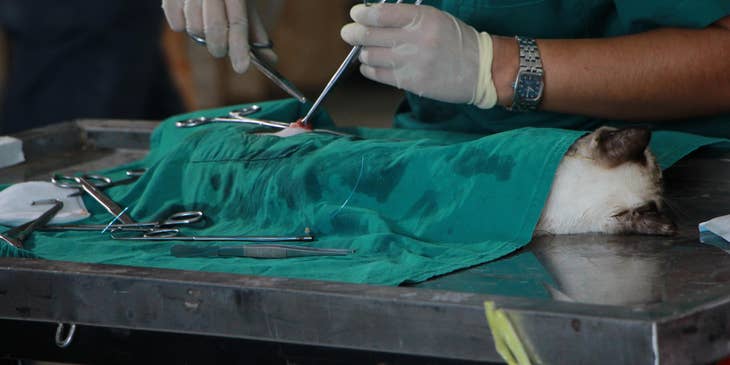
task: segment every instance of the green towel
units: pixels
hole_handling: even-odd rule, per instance
[[[309,227],[318,240],[305,244],[313,247],[354,249],[357,253],[342,257],[313,257],[270,260],[245,258],[175,258],[168,253],[174,242],[144,242],[114,241],[97,232],[39,233],[27,244],[30,251],[44,259],[206,271],[389,285],[422,281],[432,277],[500,258],[528,244],[549,192],[553,176],[565,151],[584,132],[554,129],[528,128],[487,136],[403,130],[349,129],[361,138],[346,138],[322,134],[306,134],[285,139],[254,134],[259,127],[217,124],[188,129],[175,128],[174,122],[191,116],[219,116],[236,106],[168,118],[154,133],[150,153],[143,161],[102,172],[118,179],[128,167],[149,167],[149,171],[133,185],[108,188],[107,193],[123,207],[128,207],[136,221],[158,220],[181,210],[203,210],[209,222],[202,228],[183,228],[183,235],[298,235]],[[696,148],[718,140],[678,133],[658,132],[652,145],[658,153],[662,166],[667,167]],[[291,100],[261,103],[262,109],[255,117],[284,121],[295,121],[303,112],[302,106]],[[87,199],[93,214],[87,223],[107,223],[111,217]],[[314,121],[319,126],[332,124],[324,113]]]

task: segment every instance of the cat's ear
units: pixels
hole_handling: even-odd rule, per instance
[[[642,163],[646,161],[645,151],[649,144],[651,137],[651,131],[646,128],[631,127],[621,129],[601,128],[595,133],[594,140],[595,146],[597,150],[596,156],[600,162],[604,164],[608,167],[614,167],[630,161],[638,162]]]
[[[660,210],[655,202],[650,202],[640,207],[624,211],[614,216],[617,220],[621,221],[624,228],[625,233],[632,233],[652,235],[660,235],[669,236],[677,233],[677,226],[664,210]]]

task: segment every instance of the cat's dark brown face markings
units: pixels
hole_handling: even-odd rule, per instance
[[[625,210],[618,213],[614,216],[619,223],[624,227],[624,233],[633,233],[655,235],[665,235],[667,236],[676,234],[677,230],[677,226],[654,200],[650,202],[640,207]]]
[[[552,233],[581,233],[585,232],[628,233],[660,235],[670,235],[676,232],[676,226],[665,212],[662,196],[662,172],[649,148],[651,131],[644,128],[629,128],[619,129],[608,127],[601,127],[594,132],[579,139],[571,146],[560,165],[545,209],[537,229]]]
[[[644,128],[630,128],[618,129],[607,127],[601,127],[591,134],[580,139],[570,148],[568,154],[573,154],[577,153],[594,160],[598,164],[607,168],[612,168],[627,162],[646,163],[646,151],[650,141],[651,135],[651,130]]]
[[[617,130],[612,130],[605,128],[601,128],[595,137],[597,145],[596,149],[596,153],[598,161],[608,167],[614,167],[627,162],[646,163],[645,151],[649,144],[651,136],[650,130],[643,128],[629,128]]]

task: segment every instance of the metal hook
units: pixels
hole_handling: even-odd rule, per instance
[[[72,323],[66,336],[65,339],[61,339],[64,329],[64,323],[60,322],[59,321],[55,336],[55,341],[57,346],[61,348],[66,348],[72,343],[73,337],[75,333],[76,325]]]

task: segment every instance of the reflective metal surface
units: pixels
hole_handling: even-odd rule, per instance
[[[643,306],[659,303],[679,303],[706,296],[723,289],[730,290],[730,255],[714,247],[703,246],[688,239],[675,241],[647,239],[643,242],[627,242],[625,238],[614,239],[578,237],[564,237],[534,243],[532,249],[551,274],[557,283],[556,287],[550,287],[550,293],[554,299],[559,300],[608,305]]]
[[[83,328],[91,326],[194,336],[200,335],[373,352],[423,356],[439,359],[483,361],[499,361],[484,315],[483,301],[493,301],[508,315],[536,364],[666,364],[709,363],[730,355],[730,256],[722,249],[698,242],[697,223],[730,212],[730,152],[710,154],[698,152],[666,171],[667,192],[681,232],[675,237],[584,235],[543,237],[506,258],[407,287],[383,287],[291,279],[6,258],[0,260],[0,318],[28,321],[74,323],[81,329],[75,337],[82,343]]]
[[[635,307],[643,307],[659,304],[683,303],[723,293],[730,293],[730,254],[723,249],[699,242],[698,223],[730,212],[730,161],[728,152],[700,152],[680,162],[665,172],[667,199],[680,229],[678,236],[668,237],[634,235],[628,236],[595,234],[548,236],[538,238],[523,250],[497,262],[468,269],[417,286],[422,287],[546,299],[579,303]],[[510,263],[501,266],[500,262]]]

